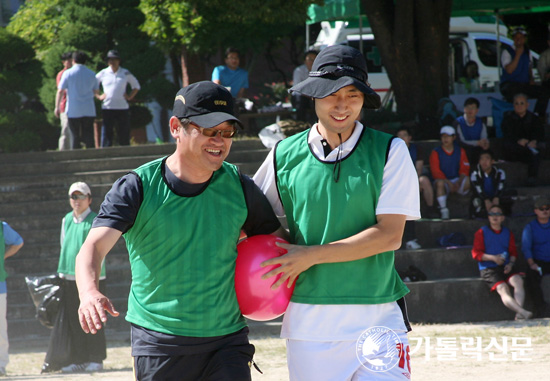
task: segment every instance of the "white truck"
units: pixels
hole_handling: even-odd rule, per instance
[[[497,62],[497,27],[494,17],[453,17],[450,21],[449,52],[449,78],[453,79],[449,83],[450,94],[455,90],[453,85],[462,75],[465,64],[469,61],[474,61],[478,64],[480,89],[487,92],[498,91],[499,73]],[[362,47],[368,66],[369,81],[372,87],[383,99],[390,88],[391,84],[384,67],[371,30],[369,26],[363,27],[360,31],[357,22],[353,23],[345,21],[321,22],[321,30],[314,45],[315,49],[321,49],[327,46],[338,44],[346,44],[359,49],[362,40]],[[499,29],[501,47],[500,52],[504,50],[504,45],[513,46],[513,41],[506,37],[509,29],[501,23]],[[531,50],[535,66],[539,55]],[[538,76],[535,68],[533,72],[536,81]]]

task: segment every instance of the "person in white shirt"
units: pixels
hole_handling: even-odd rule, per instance
[[[308,130],[283,140],[272,150],[255,175],[254,180],[267,197],[277,215],[286,215],[292,244],[277,244],[288,252],[280,257],[263,262],[262,266],[281,265],[264,275],[265,279],[281,275],[272,288],[295,284],[293,295],[284,317],[281,337],[287,339],[287,357],[290,380],[410,380],[409,348],[407,334],[410,330],[404,297],[409,291],[397,274],[394,264],[394,250],[400,247],[406,220],[420,219],[419,185],[415,169],[404,141],[385,133],[368,128],[358,121],[363,108],[380,108],[380,97],[369,87],[366,61],[359,51],[348,46],[336,45],[323,49],[316,58],[308,79],[290,89],[314,99],[318,122]]]
[[[96,77],[103,90],[103,94],[96,97],[103,102],[102,106],[103,124],[101,134],[101,147],[108,147],[113,145],[114,126],[117,125],[117,138],[118,144],[122,146],[130,144],[130,136],[129,101],[132,101],[140,89],[140,85],[135,76],[131,74],[128,70],[120,66],[121,59],[117,50],[110,50],[107,55],[108,67],[97,73]],[[127,94],[127,87],[129,84],[131,88],[131,92]]]

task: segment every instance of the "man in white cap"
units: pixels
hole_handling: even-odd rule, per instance
[[[251,380],[250,367],[255,347],[248,342],[248,328],[237,303],[234,282],[237,244],[242,228],[248,236],[275,233],[281,236],[285,233],[266,199],[250,178],[240,174],[237,167],[224,161],[229,153],[233,137],[241,123],[234,115],[233,98],[227,89],[210,81],[202,81],[183,88],[176,94],[172,116],[169,121],[170,132],[176,143],[176,150],[172,155],[149,162],[117,180],[106,196],[92,229],[77,258],[76,273],[81,300],[80,319],[84,332],[97,334],[107,320],[107,313],[118,316],[113,304],[97,287],[101,263],[119,238],[124,234],[132,270],[132,281],[126,318],[132,325],[132,352],[135,376],[139,380]]]
[[[376,367],[382,365],[385,379],[410,380],[409,348],[407,334],[410,329],[406,312],[404,297],[409,291],[395,270],[394,251],[400,247],[406,220],[420,219],[418,179],[405,142],[388,134],[365,127],[359,121],[362,108],[380,108],[380,97],[369,87],[366,61],[359,51],[347,46],[330,46],[321,51],[315,60],[308,78],[289,90],[313,98],[318,121],[310,129],[281,141],[270,153],[254,177],[255,181],[265,193],[277,214],[287,218],[292,244],[278,244],[289,253],[263,264],[281,264],[265,275],[266,279],[279,273],[282,277],[272,287],[278,287],[284,282],[295,283],[295,290],[284,317],[281,337],[287,339],[287,361],[291,380],[380,380]],[[363,345],[376,342],[383,345]]]
[[[432,151],[429,160],[431,173],[434,180],[434,187],[436,194],[436,198],[439,205],[442,219],[450,219],[450,213],[447,204],[447,198],[449,193],[457,193],[461,195],[468,194],[470,187],[470,178],[469,180],[470,165],[465,150],[458,145],[455,141],[456,137],[456,132],[454,128],[450,126],[443,126],[440,130],[441,145]]]
[[[130,144],[130,133],[129,102],[132,101],[140,89],[140,85],[137,79],[129,70],[120,66],[121,59],[117,50],[110,50],[107,55],[108,67],[95,74],[99,84],[102,86],[104,93],[96,97],[102,101],[102,110],[103,124],[101,134],[101,147],[108,147],[113,145],[114,126],[117,125],[117,134],[118,142],[121,146]],[[132,88],[131,92],[127,93],[128,84]]]
[[[91,210],[92,195],[89,186],[83,182],[74,182],[68,190],[69,200],[72,210],[62,219],[60,240],[61,246],[60,257],[57,272],[63,280],[63,297],[61,301],[62,305],[60,309],[50,336],[50,342],[42,369],[42,373],[54,372],[60,369],[65,373],[84,372],[95,372],[103,369],[103,361],[106,357],[106,342],[104,332],[94,336],[85,334],[80,327],[78,312],[80,301],[75,276],[75,259],[92,226],[93,219],[98,215]],[[105,267],[102,262],[97,284],[102,291],[106,289],[106,278]],[[65,348],[59,349],[59,337],[68,337]]]

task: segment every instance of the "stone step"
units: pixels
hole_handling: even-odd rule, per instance
[[[20,163],[9,165],[0,166],[0,176],[6,178],[28,177],[37,174],[54,174],[58,176],[61,174],[76,174],[92,170],[97,171],[109,171],[124,168],[132,169],[140,166],[145,163],[160,158],[156,155],[140,155],[138,156],[127,156],[119,157],[86,159],[62,161],[51,162],[46,165],[39,166],[36,162]],[[238,150],[229,154],[227,162],[238,163],[263,162],[268,152],[265,148],[246,151]]]
[[[116,157],[148,155],[159,157],[171,154],[175,151],[175,144],[171,143],[163,144],[149,144],[121,147],[110,147],[99,149],[69,150],[65,151],[30,152],[12,153],[0,153],[0,166],[18,163],[30,163],[34,162],[39,163],[62,161],[99,159],[100,158],[107,159]],[[267,150],[258,138],[245,138],[241,139],[234,139],[232,144],[231,151],[235,152],[243,150],[247,151],[252,150]]]
[[[504,306],[497,292],[490,292],[488,286],[478,277],[468,278],[444,279],[419,282],[410,282],[406,284],[411,291],[406,297],[408,314],[411,321],[415,323],[452,323],[509,320],[514,320],[515,313]],[[532,304],[527,295],[525,306],[528,310]]]
[[[475,277],[479,275],[477,262],[472,257],[471,252],[471,248],[459,248],[451,249],[439,248],[433,249],[405,250],[399,250],[395,252],[395,266],[397,270],[402,271],[407,269],[411,265],[417,267],[427,276],[427,280],[434,280],[450,278]]]
[[[444,235],[452,233],[459,232],[463,234],[467,245],[472,246],[475,232],[482,226],[487,224],[487,220],[474,219],[452,219],[443,221],[438,219],[422,219],[411,223],[407,223],[404,241],[409,239],[416,238],[418,243],[423,248],[429,248],[440,247],[437,243],[438,239]],[[512,232],[515,236],[517,245],[521,245],[521,236],[523,229],[527,223],[531,221],[533,217],[525,216],[527,217],[512,217],[506,219],[505,224]]]

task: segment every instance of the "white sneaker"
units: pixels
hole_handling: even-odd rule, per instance
[[[103,365],[102,363],[90,362],[85,369],[86,372],[95,372],[102,371],[103,369]]]
[[[82,364],[72,364],[66,367],[64,367],[61,369],[63,373],[71,373],[84,372],[87,367],[90,364],[88,363],[84,363]]]
[[[441,208],[440,211],[441,215],[441,219],[446,220],[450,218],[450,216],[449,209],[445,207],[446,208]]]

